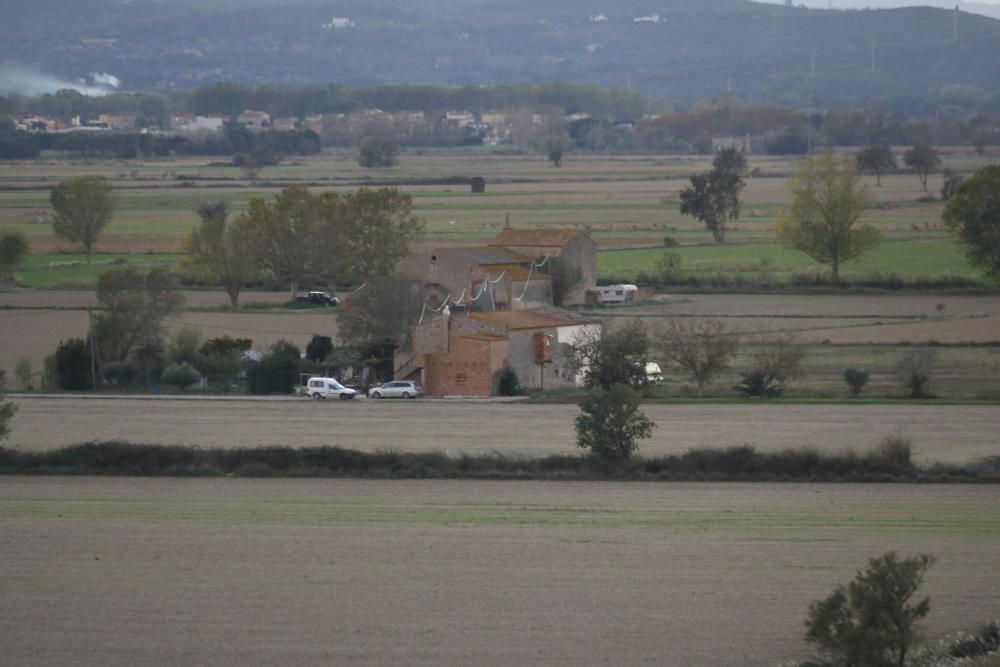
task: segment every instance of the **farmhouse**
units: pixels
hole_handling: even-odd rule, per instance
[[[560,309],[550,307],[525,311],[451,312],[448,308],[414,328],[412,350],[396,354],[395,377],[420,382],[428,395],[488,396],[497,393],[501,375],[505,365],[513,369],[522,385],[527,388],[575,387],[582,383],[582,375],[574,360],[573,347],[582,337],[600,334],[600,322]]]
[[[508,228],[501,231],[489,245],[493,247],[502,248],[533,258],[551,258],[556,257],[566,266],[579,272],[581,280],[565,298],[564,303],[570,305],[585,303],[586,291],[596,289],[597,272],[596,245],[589,234],[573,229],[520,229]]]
[[[505,229],[485,246],[461,248],[441,248],[410,256],[397,265],[397,273],[422,285],[425,312],[412,333],[412,349],[396,352],[394,363],[395,378],[420,381],[428,395],[463,395],[486,396],[496,393],[504,366],[512,368],[523,386],[530,388],[577,386],[582,378],[574,360],[573,347],[580,337],[599,334],[600,322],[554,306],[551,270],[556,257],[582,277],[566,302],[582,303],[585,292],[596,285],[596,248],[589,236],[572,229],[543,230]]]
[[[397,267],[397,272],[403,276],[421,283],[424,287],[425,300],[434,303],[443,303],[447,300],[468,304],[469,308],[482,311],[503,310],[519,310],[551,305],[552,301],[551,278],[534,265],[533,258],[499,247],[481,247],[440,249],[414,255],[402,261]]]

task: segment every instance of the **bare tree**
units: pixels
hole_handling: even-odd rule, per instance
[[[736,352],[739,344],[737,336],[733,333],[728,331],[722,321],[711,319],[691,319],[689,320],[672,320],[669,324],[660,345],[666,358],[684,371],[690,379],[696,383],[699,397],[703,396],[705,384],[725,369]]]
[[[752,356],[751,364],[753,369],[758,369],[762,371],[780,385],[784,385],[789,381],[801,376],[801,364],[806,354],[806,350],[797,344],[794,334],[780,333],[775,334],[765,333],[760,336],[758,349]]]

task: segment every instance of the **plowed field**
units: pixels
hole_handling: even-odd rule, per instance
[[[575,451],[574,417],[579,410],[571,404],[539,405],[432,400],[404,401],[217,400],[44,398],[17,397],[20,409],[14,419],[11,443],[26,449],[47,449],[95,439],[123,439],[133,442],[229,447],[275,445],[298,446],[334,445],[364,450],[443,451],[453,455],[498,451],[506,454],[534,456]],[[963,462],[999,453],[1000,412],[995,405],[678,405],[650,404],[642,408],[659,426],[650,440],[641,442],[641,453],[651,456],[678,453],[700,446],[721,447],[751,443],[761,450],[812,447],[828,450],[869,449],[891,434],[899,433],[912,438],[917,460]]]
[[[5,665],[124,665],[183,664],[244,665],[620,665],[757,666],[808,655],[801,627],[809,603],[851,577],[869,558],[890,549],[937,556],[926,583],[932,609],[924,628],[929,636],[975,626],[1000,610],[998,489],[978,486],[911,486],[337,481],[45,478],[7,478],[0,487],[0,655]]]

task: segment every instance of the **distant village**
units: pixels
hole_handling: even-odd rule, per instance
[[[237,115],[219,114],[206,115],[174,114],[164,126],[147,125],[142,114],[102,113],[90,118],[79,115],[60,117],[37,114],[21,114],[13,118],[16,130],[35,134],[102,133],[173,135],[204,137],[235,126],[253,132],[277,132],[310,131],[323,138],[326,145],[353,145],[363,136],[373,135],[395,140],[403,144],[421,144],[420,138],[436,133],[450,134],[456,143],[496,146],[517,143],[524,138],[551,132],[553,125],[564,128],[579,124],[603,124],[611,131],[629,134],[641,123],[656,122],[661,116],[657,114],[646,114],[639,119],[608,122],[584,112],[565,114],[552,112],[546,113],[525,110],[476,112],[458,109],[432,113],[421,111],[385,111],[372,107],[346,113],[310,114],[303,117],[277,116],[261,110],[247,109]],[[711,137],[711,150],[733,147],[745,152],[762,151],[762,142],[753,147],[750,134],[737,136],[723,135]]]

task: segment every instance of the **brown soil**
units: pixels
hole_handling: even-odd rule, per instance
[[[122,439],[139,442],[227,447],[275,445],[298,446],[334,445],[364,450],[443,451],[453,455],[498,452],[533,456],[576,451],[573,421],[578,409],[572,405],[538,405],[443,401],[386,401],[232,400],[112,399],[17,397],[20,409],[14,420],[11,443],[28,450],[48,449],[95,439]],[[643,411],[659,425],[650,440],[641,443],[641,453],[652,456],[680,453],[696,447],[728,447],[750,443],[762,450],[809,447],[827,450],[869,449],[894,432],[911,437],[918,460],[963,462],[998,453],[996,434],[1000,428],[1000,412],[993,406],[894,405],[646,405]]]
[[[801,628],[808,604],[850,577],[868,558],[889,549],[937,556],[925,587],[933,603],[925,628],[927,636],[973,627],[996,614],[1000,599],[995,580],[998,542],[994,531],[975,536],[949,533],[946,523],[926,531],[910,528],[907,506],[949,506],[962,518],[1000,500],[993,487],[612,484],[608,483],[515,483],[13,478],[0,485],[0,582],[0,652],[6,665],[89,664],[334,665],[540,665],[567,664],[733,666],[768,665],[808,655]],[[853,508],[888,519],[879,531],[811,524],[795,530],[772,530],[752,518],[757,511],[778,513],[823,512],[832,505]],[[683,526],[614,528],[574,524],[539,525],[533,513],[552,510],[619,513],[626,518],[676,511],[694,522]],[[515,515],[513,523],[448,525],[448,508],[496,506]],[[225,518],[242,508],[287,512],[287,518]],[[399,512],[398,518],[364,519],[366,507]],[[409,516],[428,511],[431,518],[414,524]],[[717,516],[734,517],[721,528]],[[155,521],[139,517],[161,511]]]

